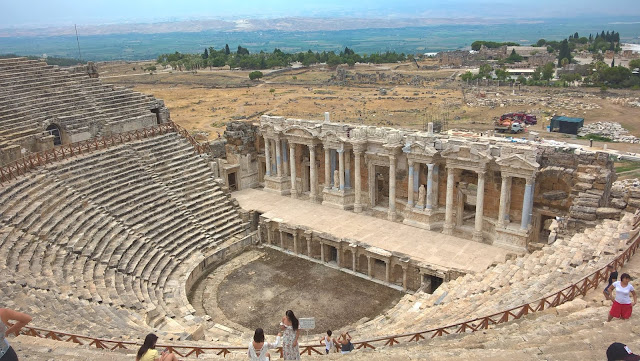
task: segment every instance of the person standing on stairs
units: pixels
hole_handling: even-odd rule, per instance
[[[617,281],[618,277],[618,273],[617,271],[612,264],[608,264],[610,265],[607,265],[607,270],[609,273],[608,283],[603,292],[604,295],[606,300],[610,300],[611,295],[608,289],[612,284],[613,282]]]
[[[629,319],[632,312],[632,307],[637,303],[637,296],[634,287],[630,284],[631,278],[629,274],[623,273],[620,278],[620,281],[613,282],[608,288],[609,294],[614,290],[616,291],[612,306],[607,321],[611,321],[614,317],[616,318]],[[634,296],[632,303],[630,295]]]
[[[0,361],[18,361],[17,355],[6,339],[6,337],[12,334],[17,336],[22,328],[32,320],[31,316],[14,310],[4,308],[0,308]]]

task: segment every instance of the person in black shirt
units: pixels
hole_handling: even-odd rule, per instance
[[[604,295],[606,300],[610,300],[611,294],[610,296],[609,290],[608,290],[612,283],[616,281],[618,277],[618,273],[615,269],[613,265],[609,264],[608,266],[607,264],[607,271],[609,271],[610,272],[608,280],[608,284],[605,288],[603,292]]]

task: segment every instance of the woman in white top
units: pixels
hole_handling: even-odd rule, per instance
[[[629,274],[623,273],[620,278],[620,281],[613,282],[608,288],[609,295],[615,289],[615,300],[614,300],[608,317],[608,321],[611,321],[613,317],[625,319],[631,318],[632,308],[637,303],[637,298],[634,287],[630,283],[631,278]],[[630,295],[634,296],[632,303]]]
[[[331,337],[332,335],[332,331],[328,330],[326,335],[324,336],[320,339],[320,343],[325,345],[325,348],[326,354],[329,354],[334,346],[335,343],[335,339]]]
[[[265,361],[270,360],[270,355],[268,351],[271,348],[277,348],[280,341],[281,334],[279,332],[274,343],[269,343],[265,342],[264,332],[262,328],[257,328],[254,333],[253,341],[249,342],[248,353],[249,359],[252,361]]]

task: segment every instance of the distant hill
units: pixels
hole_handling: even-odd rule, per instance
[[[503,21],[493,19],[473,18],[422,18],[388,19],[356,18],[323,18],[290,17],[286,18],[266,19],[252,19],[228,21],[224,20],[199,20],[147,23],[84,25],[78,24],[78,33],[84,36],[137,33],[146,34],[179,33],[179,32],[194,33],[205,31],[236,31],[240,32],[263,31],[329,31],[417,27],[436,25],[482,25],[507,23],[515,25],[524,24],[540,23],[542,21],[531,21],[507,19]],[[75,31],[73,26],[62,27],[58,26],[31,28],[8,28],[0,29],[0,37],[42,37],[75,35]]]

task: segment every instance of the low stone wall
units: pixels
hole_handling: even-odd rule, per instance
[[[611,198],[609,203],[609,207],[619,210],[623,210],[629,212],[634,212],[640,208],[640,180],[636,179],[632,179],[630,180],[625,180],[617,181],[612,185],[611,192]]]

